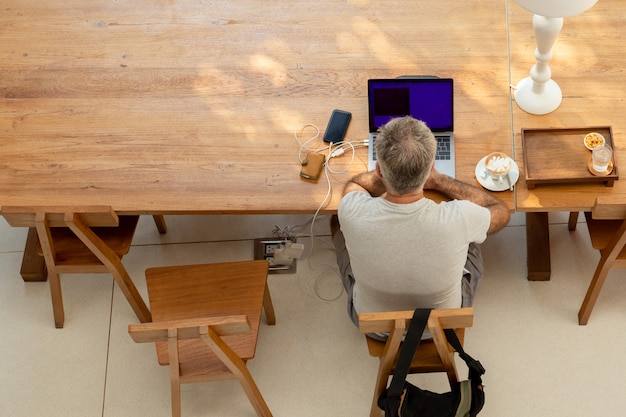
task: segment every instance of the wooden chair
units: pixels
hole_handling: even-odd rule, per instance
[[[268,324],[275,324],[275,316],[267,284],[268,263],[262,260],[211,264],[151,268],[146,271],[146,279],[153,319],[153,323],[135,324],[129,325],[129,333],[136,342],[156,342],[158,362],[170,367],[172,417],[181,417],[180,384],[231,379],[238,380],[259,417],[271,417],[271,413],[247,368],[246,362],[254,357],[262,311],[264,307]]]
[[[427,327],[433,339],[422,340],[413,359],[409,374],[420,373],[445,372],[451,385],[459,380],[454,357],[454,350],[448,343],[443,330],[449,328],[454,329],[463,345],[465,328],[473,326],[473,308],[457,308],[453,309],[436,309],[431,311]],[[378,408],[377,400],[387,386],[389,378],[393,374],[404,334],[408,328],[414,312],[410,311],[366,313],[359,315],[359,324],[361,333],[389,333],[388,341],[382,342],[365,335],[370,356],[379,358],[379,366],[371,408],[370,417],[379,417],[382,411]]]
[[[598,197],[591,212],[586,212],[585,217],[591,241],[593,248],[599,250],[601,256],[578,314],[579,324],[586,325],[610,269],[615,268],[626,268],[626,201],[621,201],[611,197]]]
[[[93,273],[111,273],[140,321],[148,323],[151,319],[151,314],[123,265],[121,259],[129,251],[138,221],[139,216],[118,216],[109,206],[63,207],[13,207],[3,206],[0,212],[11,226],[36,228],[39,244],[39,252],[44,258],[50,287],[55,326],[61,329],[64,325],[64,309],[60,278],[60,274]],[[165,222],[158,224],[159,230],[165,227]]]

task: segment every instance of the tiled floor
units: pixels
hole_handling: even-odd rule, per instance
[[[577,326],[577,311],[599,256],[590,246],[584,223],[572,234],[566,228],[564,215],[551,216],[552,274],[551,282],[529,282],[526,278],[525,233],[522,214],[516,214],[509,226],[482,245],[487,269],[475,305],[475,324],[465,339],[468,352],[480,359],[487,370],[485,377],[487,401],[481,417],[593,416],[623,416],[626,401],[622,384],[626,361],[624,353],[626,322],[626,271],[612,271],[587,327]],[[24,283],[18,274],[26,231],[10,228],[0,219],[0,321],[3,327],[0,348],[0,416],[23,417],[162,417],[171,416],[168,369],[157,365],[152,345],[135,344],[127,334],[127,325],[137,320],[108,275],[63,277],[66,318],[65,329],[54,329],[47,283]],[[256,358],[248,365],[275,417],[368,416],[377,363],[368,356],[363,338],[348,320],[328,236],[328,217],[322,216],[316,221],[314,247],[308,237],[299,238],[306,245],[305,258],[299,261],[296,275],[270,275],[270,285],[277,315],[277,326],[262,326]],[[239,216],[169,217],[169,234],[159,235],[149,217],[143,218],[132,251],[123,261],[145,298],[144,270],[147,266],[248,259],[253,257],[253,239],[270,236],[275,225],[281,228],[306,223],[308,216]],[[255,414],[236,382],[189,385],[183,388],[183,416],[251,417]],[[445,375],[413,376],[419,384],[432,389],[446,389]],[[309,225],[299,229],[302,234],[310,234]]]

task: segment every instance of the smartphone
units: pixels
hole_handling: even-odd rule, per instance
[[[345,111],[337,109],[334,109],[331,114],[326,130],[322,139],[326,142],[337,143],[343,141],[347,131],[352,116],[350,112]]]

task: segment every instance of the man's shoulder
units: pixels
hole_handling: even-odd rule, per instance
[[[344,220],[351,219],[352,222],[356,219],[365,218],[369,217],[370,213],[378,211],[377,207],[381,199],[377,197],[374,197],[367,193],[355,191],[344,195],[339,203],[338,209],[338,213],[340,220]]]
[[[340,205],[343,204],[348,204],[354,202],[371,200],[375,198],[367,192],[360,190],[355,190],[350,191],[343,195],[340,201]]]

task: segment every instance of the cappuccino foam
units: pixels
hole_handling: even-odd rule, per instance
[[[493,155],[486,161],[485,165],[488,170],[497,173],[504,173],[509,169],[511,165],[511,161],[508,157],[504,157],[500,155]]]

